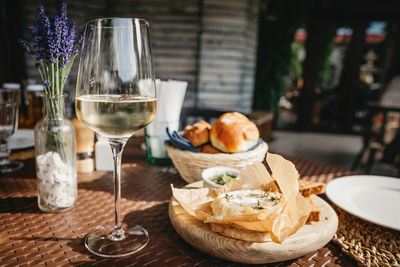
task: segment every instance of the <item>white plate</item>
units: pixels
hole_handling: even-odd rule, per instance
[[[328,183],[326,187],[326,194],[331,201],[338,206],[349,213],[370,222],[399,231],[400,231],[400,178],[395,178],[379,176],[365,175],[357,175],[353,176],[348,176],[336,179]]]
[[[34,145],[34,131],[29,129],[19,129],[10,137],[9,142],[9,148],[13,150],[17,149],[21,149],[33,147]]]

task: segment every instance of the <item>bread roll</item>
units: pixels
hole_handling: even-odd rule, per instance
[[[224,152],[234,153],[238,152],[242,152],[246,151],[255,145],[259,139],[259,131],[255,123],[251,122],[247,117],[240,113],[236,112],[232,112],[223,114],[213,125],[210,132],[210,140],[213,146],[218,149]]]
[[[186,139],[190,142],[196,147],[197,147],[206,143],[209,142],[209,133],[211,128],[210,124],[203,120],[201,120],[193,125],[193,126],[189,125],[185,127],[182,137]]]
[[[210,144],[205,144],[207,145],[204,145],[199,148],[199,152],[203,153],[207,153],[212,154],[221,153],[221,151],[220,151]]]

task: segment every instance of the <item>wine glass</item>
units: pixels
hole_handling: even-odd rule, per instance
[[[23,162],[9,161],[10,149],[8,143],[9,137],[14,134],[15,131],[18,127],[18,111],[20,100],[20,90],[0,89],[0,173],[6,173],[14,171],[19,169],[23,167]]]
[[[114,169],[115,221],[113,225],[100,226],[88,233],[85,239],[85,246],[91,252],[102,257],[118,257],[130,255],[142,249],[148,243],[148,232],[139,225],[124,225],[120,221],[121,169],[121,155],[126,142],[136,131],[145,127],[154,119],[156,112],[156,91],[152,57],[149,35],[149,25],[145,20],[136,18],[105,18],[90,21],[85,25],[83,41],[76,87],[76,109],[77,117],[84,123],[107,140],[113,153]]]

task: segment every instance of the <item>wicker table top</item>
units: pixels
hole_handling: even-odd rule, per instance
[[[73,209],[63,213],[53,214],[43,213],[38,210],[35,173],[33,160],[26,160],[24,169],[11,175],[0,177],[0,266],[58,266],[69,265],[138,266],[236,266],[241,264],[228,262],[209,256],[195,249],[188,244],[175,232],[168,218],[168,202],[171,195],[169,186],[172,182],[177,188],[186,184],[173,167],[153,166],[145,162],[145,152],[140,150],[139,145],[144,139],[138,138],[126,146],[123,159],[122,194],[121,207],[124,221],[141,224],[150,232],[150,242],[143,250],[127,258],[113,259],[105,259],[89,254],[84,247],[83,238],[88,231],[96,226],[113,221],[113,181],[111,172],[94,172],[90,174],[79,174],[79,201]],[[330,242],[326,247],[298,259],[269,266],[356,266],[355,261],[343,254],[338,246]],[[313,181],[326,182],[334,178],[349,173],[325,165],[298,159],[292,159],[303,178]]]

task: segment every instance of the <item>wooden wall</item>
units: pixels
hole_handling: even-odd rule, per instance
[[[234,110],[247,112],[251,111],[253,94],[255,65],[256,60],[258,9],[259,5],[259,1],[229,0],[204,0],[202,23],[201,49],[198,90],[198,106],[202,108],[214,108],[224,110]]]
[[[194,104],[197,73],[197,55],[199,46],[198,41],[198,37],[200,33],[200,5],[201,1],[197,0],[131,0],[116,0],[111,2],[114,16],[133,17],[140,17],[149,21],[150,25],[153,56],[156,76],[162,79],[174,79],[188,81],[189,84],[185,102],[186,106],[191,106]]]
[[[254,74],[257,38],[257,22],[259,0],[96,0],[67,0],[69,17],[75,21],[79,31],[88,19],[108,16],[131,17],[140,17],[146,19],[150,22],[153,53],[156,74],[157,78],[183,80],[188,81],[189,85],[184,106],[248,112],[251,110],[254,84]],[[24,23],[27,27],[32,25],[36,9],[37,0],[24,0]],[[39,79],[33,59],[27,57],[26,64],[28,77]],[[74,91],[78,63],[75,63],[69,79],[69,90]],[[60,1],[43,1],[49,14],[54,12]]]

